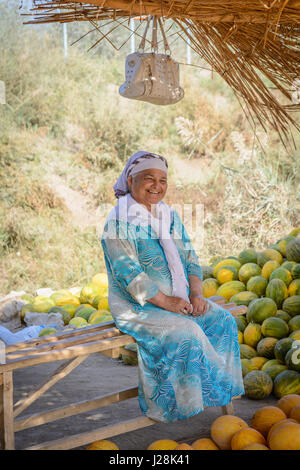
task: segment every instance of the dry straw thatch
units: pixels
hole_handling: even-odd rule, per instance
[[[110,19],[113,23],[111,31],[132,17],[145,17],[145,15],[156,15],[164,20],[172,19],[178,29],[177,33],[183,40],[188,41],[195,52],[211,66],[212,70],[220,74],[233,90],[254,129],[258,123],[268,132],[269,125],[277,131],[283,144],[293,141],[291,128],[300,130],[299,122],[291,115],[300,110],[300,0],[199,0],[80,0],[33,0],[34,7],[31,11],[32,20],[27,23],[38,23],[88,21],[99,31],[101,37],[97,43],[108,35],[101,32],[101,21]]]

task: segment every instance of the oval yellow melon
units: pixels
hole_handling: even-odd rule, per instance
[[[162,440],[157,440],[152,443],[148,446],[147,450],[174,450],[179,444],[179,443],[173,440],[165,439],[160,439]]]
[[[103,297],[99,300],[98,304],[97,309],[100,310],[102,309],[110,311],[110,309],[108,301],[108,297]]]
[[[248,427],[248,424],[242,419],[236,416],[232,415],[223,415],[214,420],[211,426],[211,437],[217,446],[222,450],[231,450],[231,440],[235,433],[244,428]]]
[[[208,438],[201,438],[199,439],[198,439],[192,443],[192,448],[195,450],[220,450],[217,446],[212,439]]]
[[[97,273],[96,276],[95,274],[91,280],[92,283],[95,284],[99,285],[102,288],[108,288],[108,278],[107,273]]]
[[[300,450],[300,424],[290,423],[286,423],[274,430],[271,435],[269,442],[269,446],[271,450]]]
[[[254,444],[251,444],[242,449],[243,450],[271,450],[265,445],[257,443],[252,443]]]
[[[272,432],[280,426],[287,423],[296,423],[297,425],[297,421],[293,419],[289,418],[285,419],[284,419],[280,421],[279,421],[272,426],[269,431],[267,437],[267,442],[269,442]]]
[[[259,356],[258,356],[250,359],[251,364],[257,369],[260,370],[263,366],[268,360],[267,358]]]
[[[240,270],[241,264],[238,260],[226,258],[218,262],[213,268],[213,276],[216,278],[218,270],[222,267],[227,265],[235,267],[237,270],[238,272],[239,268]]]
[[[300,404],[298,405],[297,405],[291,409],[290,414],[290,418],[296,420],[299,424],[300,422]]]
[[[251,426],[259,432],[266,438],[270,429],[276,422],[286,419],[286,415],[281,409],[276,406],[264,406],[266,407],[259,408],[254,414],[251,420]]]
[[[280,263],[278,261],[274,260],[269,260],[271,261],[267,261],[262,268],[261,275],[264,278],[268,280],[269,280],[270,276],[274,270],[280,267]]]
[[[207,298],[211,297],[215,295],[219,287],[219,284],[217,280],[213,278],[206,278],[202,283],[202,292],[204,297]]]
[[[229,301],[232,296],[238,293],[246,290],[246,286],[240,281],[235,280],[237,281],[230,281],[223,284],[219,287],[215,295],[219,295],[223,297],[228,301]]]
[[[87,447],[87,450],[119,450],[119,448],[116,444],[111,441],[107,440],[99,440],[94,442]]]
[[[250,427],[246,428],[244,428],[233,435],[231,442],[231,449],[234,450],[243,450],[243,448],[253,443],[266,445],[267,444],[266,440],[262,434],[256,430]]]
[[[233,266],[227,265],[225,265],[218,270],[216,276],[217,281],[221,284],[223,284],[230,281],[239,279],[238,278],[238,273],[237,269]]]
[[[243,333],[244,337],[244,343],[254,348],[255,348],[258,343],[262,337],[261,326],[260,324],[250,322],[245,329]]]
[[[179,444],[178,446],[176,446],[174,450],[194,450],[189,444],[185,443],[183,443]]]
[[[243,344],[243,333],[240,331],[238,331],[238,340],[239,344]]]
[[[80,301],[79,298],[73,295],[67,295],[60,297],[56,302],[56,306],[73,305],[79,306],[80,305]]]
[[[276,405],[285,413],[288,418],[293,407],[299,404],[300,404],[300,395],[296,394],[288,394],[279,399]]]

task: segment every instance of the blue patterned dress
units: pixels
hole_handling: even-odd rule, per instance
[[[101,241],[103,247],[109,282],[109,306],[117,327],[123,332],[133,336],[138,344],[139,400],[140,408],[145,415],[157,421],[170,422],[187,418],[200,413],[204,407],[228,404],[234,396],[238,396],[244,393],[236,322],[231,314],[209,300],[210,309],[201,317],[186,316],[162,309],[146,301],[161,291],[167,295],[172,295],[172,282],[165,255],[158,240],[153,234],[150,226],[141,226],[108,216]],[[173,215],[170,232],[178,249],[187,279],[192,274],[202,279],[202,271],[195,252],[179,216],[176,211],[172,211]]]

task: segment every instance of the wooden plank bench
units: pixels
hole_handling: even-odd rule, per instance
[[[118,330],[113,321],[68,331],[29,340],[5,347],[5,354],[0,350],[0,441],[2,449],[9,450],[15,449],[15,433],[19,431],[110,405],[138,396],[138,386],[123,390],[119,390],[111,394],[84,401],[41,413],[37,413],[22,417],[18,417],[22,412],[40,397],[51,387],[60,380],[65,377],[90,355],[97,352],[112,358],[118,358],[122,352],[136,357],[136,353],[124,349],[125,346],[135,342],[134,338]],[[143,415],[142,415],[135,418],[112,425],[108,425],[96,430],[73,435],[29,447],[25,450],[65,450],[88,444],[99,439],[104,439],[155,424],[157,422]],[[40,364],[44,364],[61,360],[66,360],[48,378],[25,397],[13,404],[13,371]],[[226,303],[225,298],[214,296],[211,300],[229,310],[234,316],[246,313],[247,307]],[[222,414],[234,414],[232,403],[222,407]]]

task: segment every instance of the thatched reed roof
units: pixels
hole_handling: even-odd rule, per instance
[[[233,90],[249,120],[253,127],[258,123],[267,131],[269,125],[277,131],[284,145],[291,140],[291,127],[300,131],[300,127],[292,114],[300,109],[300,0],[142,0],[58,0],[33,0],[32,19],[31,23],[90,21],[93,25],[104,20],[111,19],[116,22],[138,16],[155,15],[164,19],[173,19],[178,28],[178,33],[185,41],[189,40],[191,47],[211,66],[212,70],[220,74]],[[296,94],[299,87],[299,100]]]

